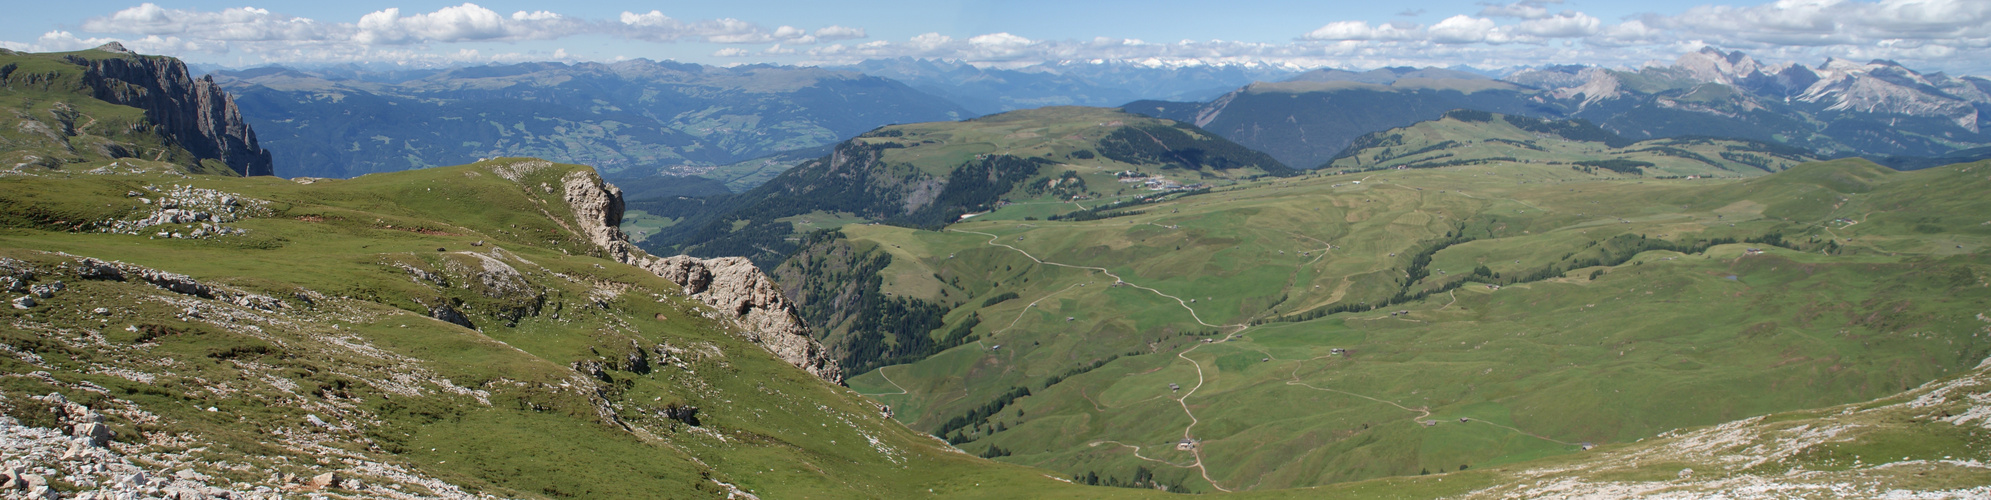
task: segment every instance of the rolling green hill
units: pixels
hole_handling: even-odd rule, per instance
[[[1135,101],[1121,107],[1128,112],[1189,122],[1245,146],[1262,151],[1298,169],[1322,165],[1364,134],[1436,119],[1449,110],[1461,108],[1524,115],[1549,115],[1528,100],[1538,92],[1527,87],[1481,78],[1393,78],[1380,84],[1357,81],[1294,81],[1251,84],[1208,102]]]
[[[1726,459],[1709,456],[1623,468],[1625,477],[1604,474],[1611,459],[1585,453],[1585,442],[1644,454],[1668,445],[1638,443],[1668,431],[1794,411],[1806,418],[1838,419],[1820,408],[1892,396],[1934,380],[1963,376],[1991,354],[1983,315],[1991,303],[1981,249],[1991,241],[1984,163],[1901,173],[1858,160],[1812,163],[1749,178],[1685,179],[1598,175],[1555,163],[1505,162],[1272,179],[1156,202],[1088,221],[1027,220],[1023,207],[1008,207],[936,230],[856,224],[814,239],[774,273],[803,308],[821,317],[870,317],[876,344],[828,339],[833,351],[884,353],[877,369],[853,362],[849,386],[893,407],[897,418],[975,453],[1073,475],[1213,492],[1337,485],[1360,489],[1427,473],[1475,480],[1457,491],[1418,479],[1430,496],[1495,486],[1524,492],[1514,473],[1579,463],[1595,486],[1623,479],[1631,484]],[[1983,460],[1980,430],[1891,426],[1865,445],[1806,441],[1804,455],[1778,465],[1835,463],[1843,478],[1894,473],[1851,469],[1834,450],[1902,446],[1886,463],[1921,463],[1954,475],[1915,488],[1982,485],[1983,470],[1933,459]],[[921,300],[932,310],[847,306]],[[1438,131],[1467,125],[1448,119],[1405,131]],[[1770,473],[1752,466],[1723,469],[1721,477]]]
[[[1816,160],[1807,151],[1747,140],[1694,137],[1655,139],[1634,142],[1582,120],[1563,121],[1463,110],[1452,110],[1440,119],[1362,136],[1320,169],[1345,172],[1391,169],[1434,168],[1470,164],[1533,163],[1564,166],[1592,174],[1610,176],[1683,177],[1751,177],[1781,171],[1799,163]]]
[[[1149,118],[1101,108],[1055,107],[993,115],[959,122],[938,122],[883,127],[837,145],[829,154],[785,171],[759,187],[737,196],[699,199],[636,200],[631,207],[678,221],[644,243],[650,250],[705,256],[747,256],[768,268],[790,253],[801,233],[859,222],[875,222],[905,227],[938,227],[999,208],[1045,218],[1155,195],[1271,175],[1289,175],[1291,170],[1276,160],[1180,122]]]

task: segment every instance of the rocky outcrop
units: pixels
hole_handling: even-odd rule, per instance
[[[589,171],[576,171],[562,178],[564,197],[573,211],[580,233],[605,252],[605,257],[641,268],[682,286],[686,294],[728,315],[747,337],[781,359],[825,380],[841,383],[843,374],[840,366],[830,358],[825,348],[811,336],[809,328],[776,283],[746,258],[734,257],[700,259],[683,255],[661,258],[651,256],[630,244],[619,227],[623,212],[623,202],[620,190]]]
[[[575,171],[563,177],[562,182],[566,200],[570,206],[584,236],[608,253],[602,257],[626,263],[631,262],[631,257],[643,253],[627,241],[627,235],[619,229],[624,211],[624,204],[621,189],[607,183],[591,172]]]
[[[703,259],[681,255],[659,259],[650,259],[641,266],[683,287],[690,296],[733,316],[749,335],[749,339],[761,345],[780,358],[826,380],[840,383],[842,375],[840,366],[830,359],[822,345],[810,336],[810,332],[777,284],[747,259],[738,257]]]
[[[142,109],[161,134],[199,159],[218,160],[242,176],[273,175],[271,154],[259,146],[255,133],[243,119],[233,99],[209,77],[192,78],[183,62],[170,57],[136,55],[113,42],[96,50],[121,55],[112,57],[68,56],[68,61],[86,68],[85,83],[97,99]]]

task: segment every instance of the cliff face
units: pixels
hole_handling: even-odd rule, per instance
[[[136,55],[114,42],[95,50],[125,55],[123,57],[93,58],[70,56],[67,61],[87,68],[84,81],[97,99],[142,109],[163,135],[198,158],[219,160],[242,176],[274,175],[270,153],[259,146],[254,132],[243,119],[233,99],[209,77],[192,78],[184,63],[174,58]]]
[[[841,383],[843,375],[841,367],[831,358],[823,345],[813,338],[809,328],[776,283],[746,258],[734,257],[703,259],[681,255],[663,258],[653,257],[631,245],[619,227],[623,212],[622,191],[589,172],[577,171],[562,178],[564,197],[573,211],[579,226],[577,230],[605,252],[605,257],[645,269],[681,286],[687,295],[713,307],[733,319],[750,341],[757,343],[781,359],[825,380]]]

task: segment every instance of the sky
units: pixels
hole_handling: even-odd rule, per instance
[[[1121,60],[1163,65],[1248,64],[1365,69],[1386,66],[1470,66],[1487,70],[1554,64],[1636,67],[1709,46],[1744,51],[1762,62],[1816,65],[1831,57],[1854,60],[1891,59],[1926,72],[1991,76],[1991,0],[1785,0],[1757,3],[1686,1],[1524,0],[1510,3],[1437,0],[1362,1],[1044,0],[756,0],[653,2],[502,0],[462,3],[355,0],[310,3],[237,0],[145,3],[70,0],[21,2],[0,19],[0,48],[37,52],[77,50],[117,40],[133,50],[226,67],[371,63],[425,66],[543,61],[612,61],[636,58],[727,65],[756,63],[830,65],[893,57],[938,58],[1000,68],[1073,61]]]

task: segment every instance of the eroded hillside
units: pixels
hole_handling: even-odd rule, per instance
[[[1022,468],[990,465],[889,421],[878,406],[828,381],[839,376],[763,275],[741,261],[649,257],[618,239],[619,198],[588,168],[526,159],[505,160],[339,181],[189,176],[159,169],[120,173],[67,171],[0,178],[5,228],[0,230],[0,284],[11,292],[0,332],[0,392],[10,487],[26,492],[259,497],[307,494],[383,497],[896,497],[927,491],[1008,496],[1063,484]]]

